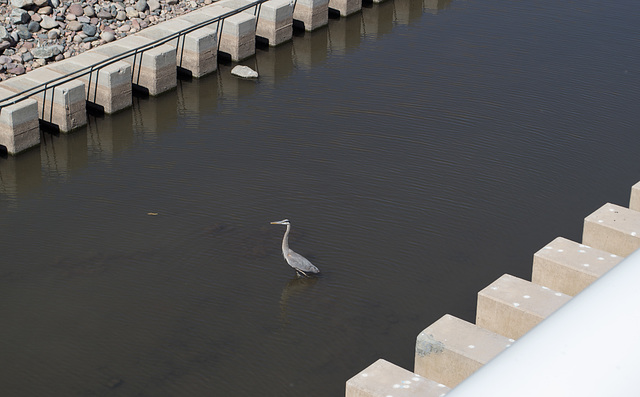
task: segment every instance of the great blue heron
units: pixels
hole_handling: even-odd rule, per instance
[[[309,274],[315,274],[320,272],[320,270],[304,257],[290,249],[288,243],[288,238],[290,230],[290,222],[287,218],[283,220],[271,222],[271,224],[287,225],[287,228],[283,238],[282,245],[283,256],[289,265],[296,270],[297,273],[305,277],[309,277]]]

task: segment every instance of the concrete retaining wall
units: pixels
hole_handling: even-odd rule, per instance
[[[414,373],[451,389],[451,393],[456,395],[457,385],[467,386],[465,379],[478,372],[460,395],[493,395],[495,382],[500,383],[500,395],[521,395],[530,389],[516,380],[502,377],[510,366],[531,362],[532,350],[521,357],[514,357],[512,345],[518,346],[518,339],[543,327],[547,339],[537,340],[538,360],[546,361],[546,357],[566,357],[564,349],[569,343],[551,341],[560,330],[546,325],[546,319],[556,312],[554,320],[560,315],[577,316],[577,321],[587,324],[597,324],[604,329],[595,333],[608,337],[621,331],[614,326],[607,329],[609,323],[599,318],[591,318],[590,305],[573,305],[580,308],[579,313],[563,307],[602,276],[608,277],[624,264],[624,257],[637,251],[636,256],[640,255],[640,181],[631,188],[630,209],[608,203],[585,218],[582,244],[558,237],[534,254],[531,282],[508,275],[504,275],[479,292],[475,325],[449,315],[444,316],[419,334],[416,341]],[[362,375],[370,372],[369,368],[349,380],[346,385],[346,397],[363,396],[382,397],[394,394],[380,384],[387,383]],[[554,385],[560,385],[564,391],[552,395],[585,395],[569,391],[585,389],[592,379],[585,378],[579,370],[573,370],[571,377],[561,374],[565,367],[555,369]],[[587,356],[598,356],[598,344],[606,339],[584,338],[580,329],[562,337],[572,339],[574,354],[577,348]],[[608,390],[608,378],[620,378],[610,370],[619,363],[595,360],[590,361],[589,368],[600,380],[601,390]],[[546,384],[549,378],[531,372],[525,382],[535,382],[537,390],[552,390]],[[483,366],[498,356],[508,356],[495,371],[482,371]],[[615,383],[616,388],[622,390],[635,390],[635,378],[626,376],[626,384]],[[384,363],[390,373],[397,373],[398,369],[390,367],[391,363]],[[619,347],[620,352],[607,355],[621,357],[625,348]],[[628,370],[637,371],[636,362],[632,361]],[[617,299],[599,306],[617,305]],[[526,395],[551,395],[533,392]],[[600,296],[592,292],[592,301]],[[631,321],[621,321],[628,328]],[[603,351],[609,351],[611,347],[605,346]],[[394,380],[408,375],[397,375]],[[578,356],[572,362],[581,362]],[[638,333],[632,329],[627,334]],[[377,361],[373,366],[382,367]],[[591,395],[603,395],[597,391]],[[482,379],[486,372],[488,379]],[[419,395],[433,395],[426,392]],[[605,367],[601,371],[597,365]],[[540,374],[545,370],[540,366]]]
[[[0,143],[11,154],[16,154],[40,143],[38,119],[58,127],[61,132],[70,132],[85,125],[87,105],[111,114],[130,107],[132,88],[142,89],[152,96],[159,95],[176,87],[178,70],[185,71],[195,77],[201,77],[217,70],[218,51],[228,55],[232,61],[240,61],[255,55],[256,36],[274,47],[292,39],[294,17],[308,30],[313,30],[327,24],[329,0],[300,0],[295,4],[288,0],[271,0],[226,18],[222,22],[201,27],[179,38],[146,50],[142,53],[129,56],[89,74],[72,78],[83,70],[172,35],[250,4],[251,0],[220,0],[214,4],[116,41],[95,48],[78,56],[40,68],[25,75],[0,83],[0,101],[13,95],[62,77],[71,79],[62,86],[32,95],[38,106],[32,112],[34,103],[30,101],[1,108],[0,113],[2,120]],[[361,0],[348,0],[350,5],[340,14],[347,15],[360,9]]]

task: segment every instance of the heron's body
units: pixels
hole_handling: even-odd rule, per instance
[[[290,222],[286,219],[281,221],[271,222],[271,224],[281,224],[287,226],[282,243],[282,249],[283,255],[288,264],[300,274],[308,278],[310,274],[315,274],[321,271],[308,260],[306,258],[290,249],[288,244],[288,240],[290,229]]]

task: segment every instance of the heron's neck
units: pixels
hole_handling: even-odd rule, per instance
[[[287,227],[283,238],[282,245],[282,249],[284,254],[286,255],[286,254],[289,250],[288,242],[288,238],[290,230],[290,224],[287,224]]]

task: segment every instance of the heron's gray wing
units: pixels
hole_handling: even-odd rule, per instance
[[[301,255],[293,251],[290,251],[287,256],[287,261],[292,268],[298,269],[306,273],[319,273],[319,269],[311,263],[311,262]]]

